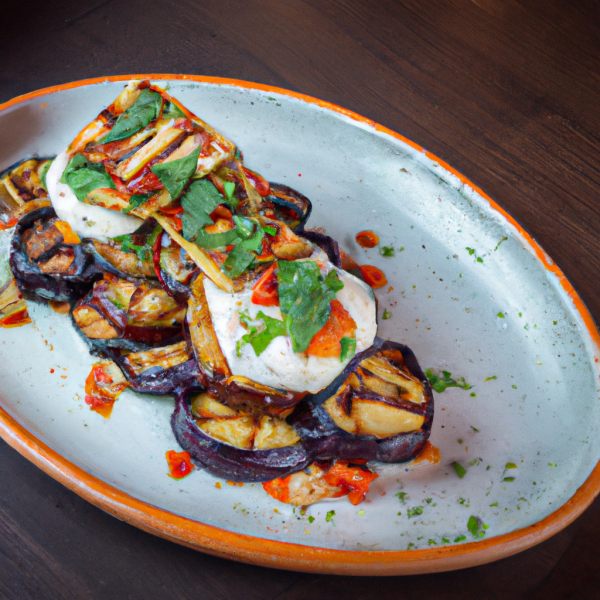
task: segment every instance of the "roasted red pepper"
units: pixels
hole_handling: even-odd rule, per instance
[[[364,265],[359,267],[365,282],[373,288],[376,289],[385,286],[388,282],[384,274],[381,270],[376,267],[369,265]]]
[[[262,306],[279,306],[277,271],[277,263],[275,262],[267,269],[253,287],[253,293],[250,301],[254,304]]]
[[[357,505],[361,502],[368,491],[371,483],[374,479],[379,478],[377,474],[365,469],[348,466],[348,461],[337,460],[334,464],[324,476],[324,480],[331,486],[337,486],[348,492],[348,498],[353,505]]]
[[[193,465],[191,461],[191,456],[187,451],[177,452],[173,450],[166,451],[166,458],[170,471],[169,476],[176,480],[180,480],[190,475],[193,469]]]

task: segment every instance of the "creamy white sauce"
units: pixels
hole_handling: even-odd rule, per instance
[[[66,151],[57,156],[47,172],[46,182],[50,199],[59,219],[68,222],[72,229],[81,237],[102,239],[133,233],[143,224],[143,220],[135,217],[97,206],[93,206],[79,201],[69,186],[59,181],[69,161],[69,157]]]
[[[290,338],[286,336],[276,337],[258,358],[250,344],[244,346],[238,358],[236,350],[237,342],[248,332],[240,324],[239,311],[245,311],[253,318],[260,311],[272,318],[283,320],[279,307],[266,307],[254,305],[251,301],[252,291],[248,290],[235,294],[227,293],[205,278],[205,290],[214,328],[222,350],[234,375],[241,375],[265,385],[300,392],[306,391],[315,393],[327,386],[342,372],[349,360],[341,362],[339,357],[321,358],[293,352]],[[375,301],[370,286],[344,271],[336,270],[345,287],[335,295],[357,324],[357,353],[369,348],[373,343],[377,330]],[[319,252],[308,260],[318,260],[323,266],[322,271],[324,275],[335,267],[327,260],[323,253]]]

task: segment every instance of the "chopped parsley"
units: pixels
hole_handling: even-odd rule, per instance
[[[334,510],[332,510],[327,512],[325,520],[327,521],[325,522],[330,522],[334,523],[333,520],[333,518],[336,514]]]
[[[462,479],[465,475],[467,471],[466,470],[461,464],[456,461],[455,460],[452,464],[452,465],[458,477]]]
[[[423,507],[421,506],[415,506],[417,507],[409,508],[407,511],[407,515],[409,519],[415,516],[421,515],[423,512]]]
[[[451,373],[447,371],[442,371],[443,378],[433,373],[432,369],[427,369],[425,372],[426,376],[434,390],[438,393],[441,393],[450,387],[457,387],[464,390],[469,390],[472,386],[466,382],[464,377],[456,379],[451,378]]]
[[[395,253],[393,247],[392,247],[385,246],[381,247],[379,251],[382,256],[387,257],[394,257]]]
[[[383,314],[382,317],[383,320],[387,320],[391,318],[392,314],[386,309],[388,308],[384,308]]]
[[[255,318],[250,317],[248,313],[240,311],[239,316],[241,324],[250,332],[246,334],[237,342],[236,351],[237,356],[241,357],[242,348],[249,343],[254,350],[256,356],[260,356],[266,349],[274,338],[287,334],[286,333],[284,322],[270,317],[259,311]],[[253,326],[252,323],[258,323]]]
[[[394,495],[400,500],[401,504],[405,504],[408,497],[408,494],[405,492],[399,492]]]
[[[313,516],[310,516],[307,518],[308,522],[312,524],[314,521],[315,520]]]
[[[502,481],[505,482],[511,482],[515,481],[515,477],[511,476],[509,477],[504,477]]]
[[[459,536],[455,538],[454,543],[458,543],[463,541],[466,540],[466,536],[464,535],[459,535]]]
[[[475,538],[482,538],[485,534],[484,528],[485,529],[489,528],[487,525],[483,524],[479,518],[474,516],[470,516],[469,521],[468,519],[467,527],[470,532]]]
[[[497,376],[490,376],[492,377],[488,377],[483,381],[486,382],[492,380],[496,380],[497,378]]]
[[[507,462],[505,466],[505,469],[516,469],[518,468],[516,464],[511,462]]]

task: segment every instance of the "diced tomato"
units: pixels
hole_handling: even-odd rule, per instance
[[[388,282],[384,274],[381,270],[376,267],[369,265],[364,265],[359,267],[365,282],[369,285],[374,289],[380,288],[388,284]]]
[[[250,301],[254,304],[262,306],[279,306],[277,271],[277,264],[275,261],[263,274],[253,287],[253,293]]]
[[[27,307],[25,307],[5,317],[0,319],[0,327],[6,328],[10,328],[19,327],[31,323],[31,320],[28,314]]]
[[[373,248],[378,245],[379,241],[379,237],[373,232],[369,230],[358,233],[355,237],[356,242],[363,248]]]
[[[324,476],[324,480],[331,486],[337,486],[342,488],[348,492],[348,498],[353,505],[359,504],[369,490],[371,482],[376,479],[378,475],[368,470],[364,470],[358,467],[352,467],[348,466],[348,461],[337,460],[334,464]]]
[[[344,252],[340,251],[341,259],[341,263],[342,269],[347,271],[359,268],[359,264],[351,257]]]
[[[223,204],[221,204],[216,207],[214,211],[209,215],[213,222],[220,218],[223,219],[228,219],[228,220],[232,219],[232,212]]]
[[[256,189],[260,196],[265,197],[270,194],[270,184],[263,177],[256,173],[245,168],[242,168],[247,178],[253,186]]]
[[[71,244],[76,245],[81,243],[79,236],[74,232],[68,222],[59,220],[54,223],[55,227],[60,231],[63,236],[63,242],[66,244]]]
[[[341,340],[344,337],[355,338],[356,324],[348,312],[338,300],[331,301],[331,312],[328,320],[325,325],[312,339],[305,354],[321,357],[339,357],[342,351]]]
[[[13,227],[17,224],[18,220],[17,218],[12,218],[5,224],[1,222],[0,223],[0,231]]]
[[[178,129],[189,132],[193,132],[193,124],[190,118],[177,118],[173,127],[174,129]]]
[[[289,485],[292,475],[290,475],[284,478],[278,478],[274,480],[262,483],[263,488],[269,496],[283,503],[288,503],[290,498],[289,489]]]
[[[159,208],[159,210],[162,214],[167,215],[176,215],[184,212],[184,210],[182,206],[178,206],[174,207],[163,207]]]
[[[157,176],[148,169],[128,184],[127,189],[130,193],[139,194],[147,193],[164,188],[163,184],[160,181]]]
[[[174,479],[179,480],[184,478],[191,474],[193,467],[190,454],[187,451],[177,452],[173,450],[166,451],[166,458],[169,468],[169,476]]]

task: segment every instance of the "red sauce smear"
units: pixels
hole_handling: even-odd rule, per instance
[[[115,401],[124,389],[130,385],[126,381],[115,383],[107,368],[109,363],[95,363],[91,371],[86,380],[85,387],[85,402],[89,405],[91,410],[98,413],[104,418],[109,419],[111,415]]]
[[[191,456],[187,451],[177,452],[173,450],[166,451],[166,458],[169,468],[170,473],[168,475],[176,480],[180,480],[190,475],[193,469],[193,465],[191,462]]]
[[[373,248],[378,245],[379,241],[379,237],[373,232],[369,230],[360,232],[354,237],[359,246],[366,248]]]
[[[369,265],[360,266],[360,270],[363,277],[364,281],[374,289],[380,288],[388,284],[388,282],[384,274],[381,270],[376,267]]]

